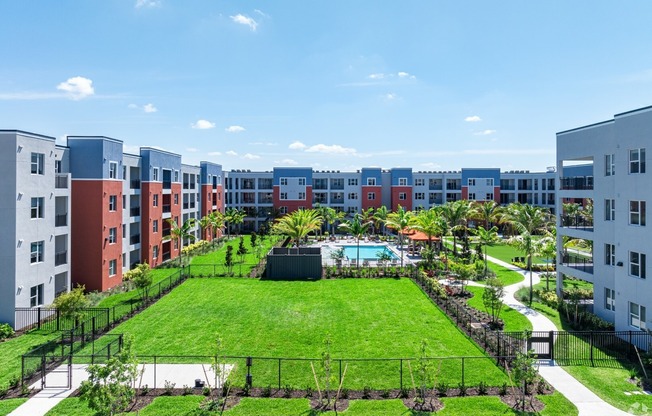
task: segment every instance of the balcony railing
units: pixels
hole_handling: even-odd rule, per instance
[[[593,190],[593,177],[589,176],[584,176],[580,177],[564,177],[560,178],[561,186],[561,190]]]
[[[587,231],[593,231],[593,218],[586,218],[582,216],[578,215],[574,216],[563,215],[561,218],[561,223],[562,227],[571,228],[583,229]]]
[[[65,189],[68,188],[68,175],[66,174],[57,174],[55,177],[55,188],[61,189]]]
[[[439,183],[440,184],[429,184],[429,190],[442,190],[443,188],[443,184]]]
[[[141,181],[139,180],[131,180],[130,183],[130,189],[140,189],[141,187]]]
[[[165,213],[170,213],[171,211],[171,205],[169,204],[164,204],[162,208],[163,208],[162,212]]]
[[[140,216],[140,207],[131,207],[130,210],[130,216],[133,217]]]
[[[55,226],[58,227],[62,227],[67,226],[67,214],[59,214],[55,216]]]
[[[562,255],[562,260],[561,264],[568,267],[588,273],[593,274],[593,259],[570,253]]]
[[[140,235],[131,235],[129,241],[131,246],[132,245],[139,244],[140,242]]]
[[[67,264],[67,251],[63,251],[55,254],[55,266],[57,266]]]

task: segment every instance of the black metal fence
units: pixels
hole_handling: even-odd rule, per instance
[[[574,269],[583,271],[589,273],[593,273],[593,259],[589,257],[589,258],[578,255],[577,254],[567,253],[562,256],[561,264]]]

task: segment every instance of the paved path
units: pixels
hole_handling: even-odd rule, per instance
[[[569,374],[552,360],[539,360],[539,373],[544,379],[578,408],[580,416],[608,416],[627,415],[628,413],[622,411],[607,403]],[[515,292],[522,287],[529,286],[529,273],[513,265],[488,256],[488,260],[513,271],[524,274],[525,281],[510,285],[505,287],[504,303],[523,314],[529,319],[533,327],[533,331],[554,331],[558,330],[552,321],[540,313],[526,306],[515,299]],[[539,274],[535,272],[532,280],[534,285],[540,282]]]
[[[135,382],[137,386],[148,385],[149,388],[164,388],[167,381],[175,383],[175,388],[182,388],[186,386],[194,387],[196,378],[213,385],[215,377],[210,364],[156,364],[139,365],[139,371],[142,371],[142,377]],[[8,415],[10,416],[37,416],[44,415],[64,399],[69,396],[80,386],[82,381],[87,379],[86,365],[76,364],[72,366],[72,385],[71,389],[59,388],[49,388],[43,389]],[[54,385],[66,385],[67,372],[56,372],[47,375],[47,383]],[[41,385],[40,380],[29,387],[39,389]],[[234,366],[227,365],[227,375]],[[65,365],[58,368],[57,370],[65,369]]]

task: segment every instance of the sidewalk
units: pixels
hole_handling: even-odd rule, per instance
[[[575,405],[578,409],[580,416],[603,416],[626,415],[629,414],[616,408],[604,401],[559,366],[552,360],[540,360],[539,365],[539,373],[546,381]],[[532,323],[533,331],[554,331],[558,330],[552,321],[538,312],[524,305],[515,299],[515,294],[518,289],[524,286],[529,286],[529,272],[497,259],[487,256],[488,260],[496,264],[524,275],[525,281],[510,285],[505,287],[505,294],[502,299],[505,304],[525,315]],[[533,276],[533,285],[540,282],[539,274],[535,272]]]

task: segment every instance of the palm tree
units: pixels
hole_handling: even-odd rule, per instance
[[[484,247],[484,260],[485,266],[484,271],[484,275],[486,278],[488,269],[487,250],[486,246],[495,242],[498,240],[498,228],[495,226],[489,229],[480,226],[475,229],[475,233],[478,237],[480,242]]]
[[[537,254],[544,257],[546,260],[546,269],[549,273],[549,267],[551,260],[556,254],[556,239],[551,235],[542,238],[539,242],[538,252]],[[546,272],[546,291],[549,291],[549,280],[550,274]]]
[[[442,232],[442,218],[439,211],[434,208],[429,208],[431,209],[419,211],[414,218],[411,228],[425,234],[428,239],[428,246],[431,250],[433,237],[441,236]]]
[[[375,234],[375,224],[374,220],[375,208],[371,207],[367,209],[362,211],[361,216],[362,221],[366,223],[369,223],[371,230],[370,234]]]
[[[467,231],[467,223],[470,206],[469,201],[465,200],[459,200],[448,202],[442,206],[441,212],[448,224],[453,235],[454,241],[453,248],[454,254],[457,254],[456,235],[458,231]]]
[[[212,228],[210,220],[209,215],[204,215],[198,222],[199,225],[202,231],[202,235],[203,239],[207,239],[208,235],[212,236],[212,232]],[[210,232],[207,231],[211,230]]]
[[[508,206],[505,214],[506,221],[513,226],[519,234],[507,241],[519,250],[524,252],[527,257],[527,267],[530,271],[530,289],[529,300],[531,305],[533,294],[532,269],[532,256],[536,253],[537,249],[536,234],[543,234],[548,231],[552,223],[550,213],[545,209],[527,204],[513,203]]]
[[[360,244],[360,240],[368,231],[372,221],[365,221],[360,214],[356,213],[351,220],[346,220],[338,227],[355,236],[357,245],[357,255],[356,262],[358,269],[360,266],[359,250]]]
[[[225,216],[222,212],[218,211],[212,211],[208,216],[212,234],[213,239],[217,238],[217,233],[222,231],[221,230],[224,226]]]
[[[178,242],[178,247],[180,255],[179,254],[181,266],[183,267],[182,253],[182,245],[184,239],[189,239],[194,240],[195,236],[190,232],[195,225],[195,218],[188,218],[180,227],[175,220],[171,219],[165,219],[170,225],[170,234],[164,237],[162,241],[167,241],[174,240]]]
[[[232,225],[237,225],[241,224],[244,220],[245,214],[242,210],[232,207],[227,209],[224,215],[224,219],[227,224],[227,234],[230,239],[230,233]]]
[[[382,234],[385,235],[385,225],[389,212],[386,206],[382,205],[382,206],[376,209],[374,213],[374,220],[377,224],[377,228],[380,229]]]
[[[289,236],[298,248],[299,247],[301,240],[306,237],[309,233],[319,230],[322,224],[323,220],[318,211],[313,209],[299,209],[288,214],[278,219],[273,226],[272,229],[275,233]]]
[[[488,201],[472,201],[469,214],[471,218],[483,221],[486,229],[492,227],[494,223],[498,223],[502,222],[502,217],[503,209],[499,204],[492,200]]]
[[[399,243],[401,254],[401,268],[403,265],[403,241],[404,237],[403,232],[412,224],[413,220],[413,212],[405,210],[405,208],[399,205],[397,210],[388,214],[386,222],[386,226],[393,229],[398,233]]]

